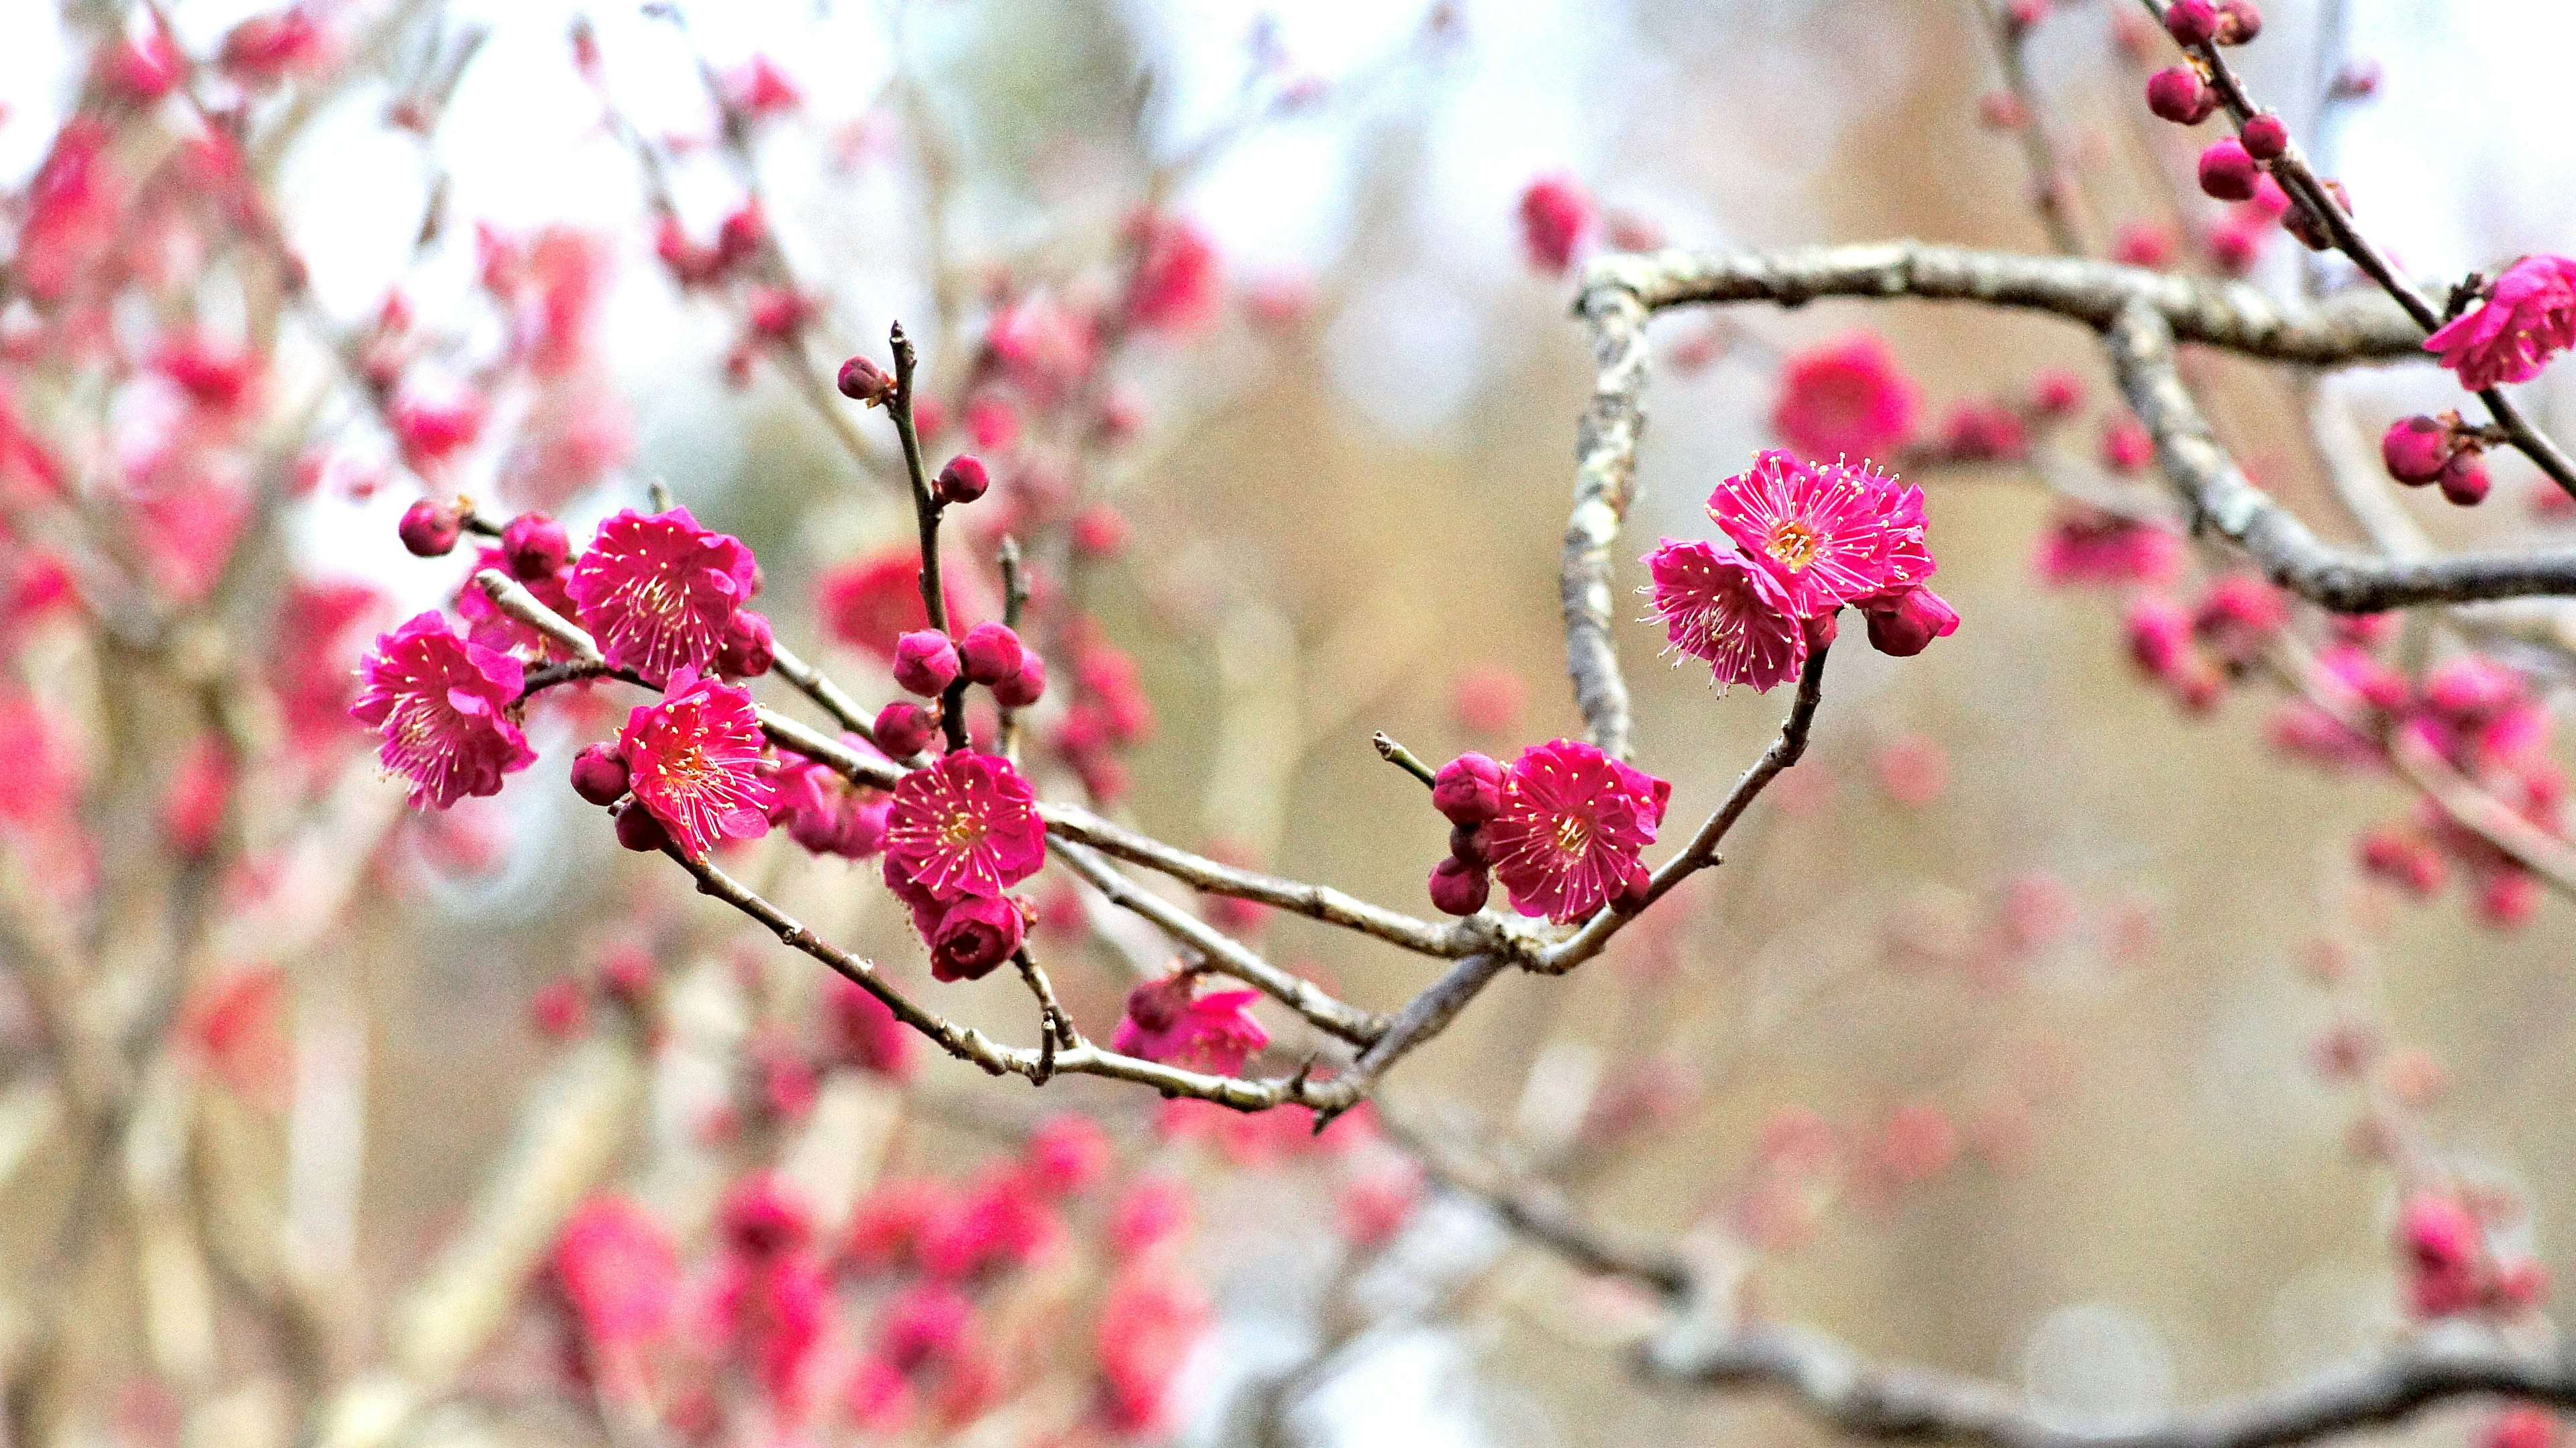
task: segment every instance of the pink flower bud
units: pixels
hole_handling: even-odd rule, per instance
[[[2202,153],[2197,164],[2198,181],[2205,194],[2222,201],[2239,202],[2250,200],[2255,194],[2258,168],[2242,144],[2232,136],[2211,143]]]
[[[2176,0],[2165,13],[2164,22],[2167,31],[2178,44],[2189,47],[2210,43],[2216,35],[2219,24],[2218,8],[2211,0]]]
[[[669,835],[660,821],[639,802],[631,804],[616,816],[614,829],[618,843],[628,850],[643,853],[659,852],[669,844]]]
[[[1490,895],[1490,877],[1485,869],[1453,855],[1444,858],[1435,865],[1428,879],[1428,891],[1435,908],[1446,914],[1463,917],[1473,914],[1484,907]]]
[[[2334,249],[2333,237],[2308,206],[2304,203],[2290,206],[2281,217],[2281,226],[2310,250],[2321,252]],[[2325,178],[2319,182],[2337,210],[2346,215],[2352,212],[2348,194],[2339,179]]]
[[[1480,826],[1459,824],[1452,827],[1449,843],[1451,855],[1469,865],[1481,869],[1490,865],[1490,860],[1481,838]]]
[[[877,747],[891,757],[901,759],[920,753],[930,745],[937,731],[935,716],[912,700],[896,700],[887,704],[873,722],[872,732]]]
[[[2289,136],[2285,123],[2274,113],[2264,112],[2249,119],[2241,129],[2240,140],[2249,155],[2257,161],[2267,162],[2276,159],[2287,151]]]
[[[864,356],[853,356],[844,362],[838,372],[837,381],[838,390],[847,398],[873,406],[881,405],[891,400],[895,390],[894,380],[870,359]]]
[[[1127,531],[1124,516],[1106,505],[1095,505],[1080,512],[1071,521],[1071,539],[1077,552],[1086,558],[1096,560],[1112,557],[1124,547]]]
[[[2195,125],[2207,118],[2217,106],[2217,97],[2205,80],[2191,67],[2178,65],[2159,70],[2150,77],[2146,86],[2146,99],[2151,112],[2161,118],[2180,125]]]
[[[751,609],[739,609],[728,622],[714,661],[715,670],[724,677],[735,679],[756,677],[766,674],[775,663],[775,635],[765,615]]]
[[[1889,606],[1868,610],[1868,636],[1873,647],[1891,656],[1908,657],[1921,653],[1931,641],[1955,632],[1961,619],[1957,612],[1929,588],[1920,586],[1907,589]]]
[[[405,512],[398,526],[398,535],[406,550],[418,557],[429,558],[445,556],[453,550],[461,534],[462,524],[458,511],[452,506],[424,498],[412,504]]]
[[[571,769],[571,783],[575,793],[587,802],[604,807],[626,794],[629,786],[629,770],[622,757],[612,745],[595,743],[577,753]]]
[[[1009,898],[970,897],[949,906],[941,916],[931,938],[933,978],[946,982],[978,979],[995,968],[1021,946],[1027,921],[1017,902]]]
[[[924,697],[938,697],[958,678],[962,666],[956,650],[946,634],[937,630],[926,629],[906,633],[898,637],[892,671],[894,681],[907,692]]]
[[[2442,493],[2449,502],[2461,506],[2473,506],[2484,500],[2490,491],[2491,481],[2479,452],[2473,448],[2464,448],[2448,459],[2437,481]]]
[[[1007,626],[996,621],[975,625],[958,643],[957,652],[964,675],[971,683],[994,686],[1018,674],[1024,658],[1023,647],[1016,633]]]
[[[989,488],[989,474],[984,464],[972,454],[959,454],[948,461],[936,477],[934,488],[935,494],[942,503],[952,505],[972,503],[983,496]]]
[[[2054,418],[2064,417],[2080,410],[2084,400],[2084,388],[2080,379],[2065,370],[2051,369],[2041,373],[2032,380],[2032,406],[2042,415]]]
[[[2450,426],[2432,416],[2416,415],[2397,419],[2382,436],[2382,460],[2392,479],[2409,486],[2423,486],[2437,481],[2457,447]]]
[[[2262,16],[2252,0],[2218,0],[2219,20],[2215,36],[2216,44],[2231,46],[2249,43],[2259,35],[2262,27]]]
[[[1470,752],[1458,756],[1436,772],[1432,795],[1435,808],[1454,824],[1480,824],[1495,817],[1501,811],[1504,776],[1503,766],[1483,753]]]
[[[570,561],[569,540],[563,527],[543,512],[527,512],[512,519],[502,530],[500,545],[510,572],[518,579],[531,582],[552,577]]]
[[[2154,458],[2153,440],[2145,428],[2132,417],[2122,417],[2105,428],[2102,443],[2102,454],[2105,465],[2114,471],[2126,474],[2133,474],[2144,469]]]
[[[1046,670],[1042,659],[1036,654],[1024,651],[1019,665],[1013,674],[991,686],[995,701],[1004,708],[1024,709],[1035,705],[1043,695],[1046,687]]]

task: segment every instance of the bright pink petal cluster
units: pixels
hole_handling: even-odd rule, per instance
[[[1926,517],[1921,489],[1900,483],[1863,461],[1809,465],[1780,450],[1761,452],[1749,470],[1721,481],[1708,500],[1707,511],[1726,536],[1721,544],[1666,539],[1646,561],[1652,581],[1648,590],[1674,650],[1707,661],[1721,686],[1744,682],[1764,691],[1798,674],[1807,661],[1812,634],[1847,604],[1870,614],[1870,641],[1886,653],[1907,655],[1956,630],[1958,615],[1923,584],[1935,568],[1925,537]]]
[[[757,838],[767,832],[776,789],[764,761],[764,739],[752,699],[747,691],[685,666],[672,674],[663,700],[633,710],[619,736],[619,752],[628,767],[632,793],[690,859],[701,859],[712,846],[725,841]]]
[[[2500,384],[2525,382],[2537,376],[2550,359],[2576,345],[2576,261],[2548,254],[2521,257],[2494,281],[2482,305],[2441,327],[2423,344],[2472,391],[2481,391]]]
[[[1783,367],[1780,393],[1771,416],[1775,431],[1799,454],[1813,460],[1890,455],[1912,436],[1922,403],[1919,391],[1900,366],[1884,341],[1874,334],[1861,331],[1791,355]]]
[[[1113,1048],[1122,1053],[1216,1075],[1239,1073],[1248,1057],[1268,1045],[1269,1033],[1250,1012],[1260,995],[1253,990],[1221,990],[1195,995],[1195,977],[1179,974],[1138,986],[1129,995],[1126,1011],[1113,1038]]]
[[[1585,918],[1611,902],[1640,895],[1649,880],[1639,855],[1654,840],[1669,799],[1670,784],[1609,757],[1587,742],[1558,740],[1528,748],[1506,772],[1500,812],[1481,827],[1480,838],[1495,877],[1505,885],[1515,910],[1563,923]]]
[[[413,805],[445,809],[462,797],[498,794],[505,774],[526,768],[536,758],[518,725],[507,715],[522,689],[525,673],[519,660],[460,638],[439,613],[429,610],[380,636],[360,667],[362,687],[349,713],[382,736],[379,757],[386,768],[410,780]]]
[[[736,614],[760,588],[760,572],[750,550],[737,539],[701,527],[685,508],[649,515],[625,509],[604,521],[567,581],[567,594],[580,622],[593,633],[608,659],[658,682],[684,668],[704,672],[714,666]]]
[[[1044,860],[1044,829],[1032,788],[1007,759],[972,751],[957,751],[904,776],[896,786],[887,816],[884,843],[886,880],[907,901],[926,900],[946,904],[969,898],[994,898],[1038,871]]]

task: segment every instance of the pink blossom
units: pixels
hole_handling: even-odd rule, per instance
[[[1202,229],[1184,218],[1151,215],[1139,218],[1134,228],[1135,263],[1125,307],[1131,323],[1142,330],[1180,336],[1199,331],[1212,319],[1222,296],[1218,254]]]
[[[774,777],[775,799],[770,808],[770,824],[783,827],[795,842],[812,853],[833,855],[852,860],[871,859],[882,847],[891,800],[884,791],[854,783],[835,768],[801,756],[783,756]],[[854,736],[846,736],[843,743],[864,756],[876,757],[876,751]]]
[[[506,554],[498,547],[481,548],[471,569],[453,597],[453,605],[472,642],[500,652],[523,648],[542,653],[559,649],[534,628],[503,612],[473,578],[486,568],[512,573]],[[568,571],[561,573],[520,578],[531,594],[560,616],[571,617],[574,612],[567,590]]]
[[[749,692],[683,667],[672,675],[662,701],[633,709],[619,735],[619,751],[629,767],[631,792],[690,859],[701,859],[715,844],[765,835],[776,789],[763,768],[764,739]]]
[[[1180,1182],[1165,1176],[1149,1176],[1134,1183],[1112,1210],[1106,1230],[1113,1250],[1125,1258],[1137,1257],[1177,1239],[1187,1230],[1190,1214],[1189,1196]]]
[[[1519,201],[1518,211],[1524,255],[1535,270],[1550,276],[1562,275],[1571,264],[1579,241],[1594,222],[1594,208],[1591,199],[1571,177],[1559,174],[1542,177],[1528,184]]]
[[[291,746],[310,755],[348,737],[348,711],[355,683],[346,665],[348,636],[389,605],[383,594],[368,584],[343,580],[319,582],[298,580],[290,585],[274,619],[268,674]]]
[[[1048,1120],[1032,1135],[1023,1157],[1027,1180],[1036,1189],[1053,1198],[1077,1194],[1096,1184],[1113,1164],[1114,1148],[1106,1134],[1087,1117],[1065,1112]]]
[[[1096,318],[1041,293],[1020,299],[997,310],[987,325],[987,345],[1010,379],[1038,398],[1060,398],[1081,385],[1098,363],[1100,346]]]
[[[1121,1053],[1215,1075],[1237,1075],[1250,1055],[1268,1046],[1269,1034],[1250,1011],[1260,995],[1253,990],[1221,990],[1195,995],[1195,978],[1185,973],[1142,984],[1129,993],[1126,1009],[1113,1038],[1113,1048]]]
[[[802,92],[766,54],[755,54],[749,61],[726,76],[724,85],[727,103],[757,119],[792,110],[803,103]]]
[[[392,429],[405,460],[415,471],[428,472],[478,440],[487,420],[484,399],[469,390],[448,397],[436,398],[409,394],[395,401],[388,413]]]
[[[919,894],[942,903],[968,897],[995,897],[1037,872],[1044,862],[1044,826],[1037,813],[1034,791],[1005,758],[969,751],[958,751],[905,775],[894,791],[885,837],[885,874],[897,894]]]
[[[737,539],[702,528],[684,507],[651,516],[624,509],[601,524],[591,546],[574,567],[566,590],[582,624],[595,635],[605,656],[655,681],[684,668],[703,672],[713,666],[736,612],[760,590],[760,571],[749,549]]]
[[[921,555],[912,544],[896,544],[828,570],[817,583],[817,614],[834,639],[848,647],[864,649],[891,663],[899,637],[929,626],[917,580]],[[980,611],[981,599],[969,597],[952,574],[943,575],[948,615],[955,622]]]
[[[2545,254],[2522,257],[2505,270],[2488,289],[2482,305],[2444,325],[2423,343],[2426,350],[2437,354],[2442,365],[2455,371],[2463,388],[2479,392],[2503,383],[2522,383],[2536,377],[2553,356],[2576,345],[2576,261]]]
[[[2398,1225],[2398,1246],[2406,1269],[2409,1305],[2419,1317],[2440,1317],[2466,1312],[2479,1304],[2487,1260],[2484,1232],[2477,1220],[2459,1201],[2448,1195],[2429,1191],[2416,1194],[2404,1205]]]
[[[92,273],[114,243],[125,187],[107,157],[110,129],[96,116],[81,114],[65,123],[25,194],[25,218],[19,230],[13,269],[17,283],[38,301],[54,300]]]
[[[2042,537],[2033,566],[2043,582],[2054,586],[2135,584],[2160,585],[2171,582],[2183,562],[2184,544],[2176,534],[2162,526],[2076,504],[2061,510]]]
[[[1101,1415],[1115,1432],[1142,1435],[1159,1428],[1169,1410],[1172,1385],[1206,1327],[1208,1312],[1205,1302],[1187,1281],[1158,1272],[1129,1268],[1113,1280],[1099,1310],[1096,1344],[1102,1382]]]
[[[552,1261],[556,1282],[578,1328],[594,1349],[605,1354],[630,1352],[662,1336],[672,1323],[679,1285],[676,1252],[669,1234],[649,1215],[624,1197],[605,1195],[590,1198],[572,1213],[557,1238]]]
[[[1026,1266],[1055,1248],[1064,1234],[1061,1222],[1020,1173],[1002,1170],[987,1173],[963,1194],[946,1201],[921,1224],[916,1248],[922,1268],[933,1276],[959,1280],[990,1269]]]
[[[1611,759],[1586,742],[1559,740],[1527,748],[1507,773],[1502,812],[1480,829],[1483,844],[1515,910],[1566,924],[1643,891],[1648,877],[1640,858],[1642,848],[1653,841],[1669,798],[1670,785]]]
[[[837,976],[828,979],[825,989],[826,1036],[835,1059],[899,1082],[909,1081],[913,1065],[913,1033],[880,999],[857,983]]]
[[[379,756],[385,767],[411,781],[411,803],[445,810],[463,797],[496,795],[506,774],[525,768],[536,759],[518,725],[507,715],[524,682],[519,660],[458,637],[439,613],[429,610],[379,637],[361,665],[362,688],[348,712],[383,736]]]
[[[1783,366],[1779,395],[1771,418],[1775,431],[1796,452],[1812,460],[1889,455],[1905,443],[1914,430],[1921,403],[1919,392],[1882,339],[1874,333],[1855,332],[1794,354]]]
[[[963,1357],[972,1351],[977,1337],[974,1305],[957,1289],[944,1283],[923,1283],[906,1290],[887,1303],[881,1315],[877,1351],[888,1362],[907,1375]]]
[[[1773,572],[1730,547],[1721,550],[1701,541],[1678,542],[1668,538],[1648,557],[1654,610],[1665,624],[1671,649],[1708,663],[1719,686],[1747,683],[1762,692],[1798,675],[1809,650],[1801,622],[1793,611],[1788,589]]]
[[[1708,500],[1708,514],[1746,555],[1767,568],[1783,587],[1792,613],[1803,619],[1828,613],[1838,606],[1923,581],[1934,570],[1924,540],[1923,498],[1919,488],[1900,484],[1866,464],[1809,466],[1777,450],[1760,453],[1751,469],[1721,481]]]
[[[822,1262],[810,1249],[800,1248],[769,1256],[730,1255],[722,1264],[714,1305],[732,1360],[749,1370],[770,1401],[792,1418],[804,1412],[814,1387],[813,1373],[820,1364],[831,1305],[830,1279]]]
[[[2480,1435],[2478,1448],[2558,1448],[2561,1436],[2557,1417],[2548,1408],[2526,1403],[2507,1408],[2490,1420]]]
[[[1516,672],[1501,666],[1485,666],[1462,672],[1452,679],[1451,715],[1461,727],[1475,733],[1494,734],[1510,732],[1517,723],[1526,702],[1527,689]]]

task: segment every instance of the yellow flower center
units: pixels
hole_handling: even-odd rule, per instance
[[[1766,553],[1793,572],[1801,570],[1815,559],[1823,544],[1820,534],[1809,524],[1796,520],[1784,520],[1775,526],[1766,545]]]
[[[1591,825],[1580,819],[1569,815],[1558,817],[1555,830],[1555,844],[1562,854],[1578,858],[1587,853],[1592,837]]]
[[[979,843],[987,832],[986,824],[978,815],[967,811],[958,811],[947,816],[940,825],[939,836],[942,843],[951,850],[965,850]]]

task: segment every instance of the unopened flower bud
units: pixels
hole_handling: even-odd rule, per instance
[[[2164,23],[2167,31],[2178,44],[2189,47],[2207,44],[2215,38],[2219,24],[2219,11],[2213,0],[2176,0],[2165,12]]]
[[[1016,633],[1006,625],[996,622],[985,622],[969,630],[956,646],[963,674],[969,682],[987,686],[995,686],[1017,674],[1024,659],[1023,647]]]
[[[651,812],[639,802],[632,802],[615,817],[615,833],[618,843],[626,849],[641,853],[659,852],[670,842],[667,830]]]
[[[936,720],[932,713],[911,700],[897,700],[887,704],[873,721],[872,732],[877,747],[892,758],[902,759],[921,752],[930,745],[937,731]]]
[[[869,358],[862,355],[849,358],[838,371],[837,388],[847,398],[872,406],[882,405],[891,399],[895,390],[894,380]]]
[[[2229,46],[2246,44],[2257,38],[2262,28],[2262,15],[2252,0],[2218,0],[2219,17],[2214,39],[2218,45]]]
[[[717,673],[727,678],[751,678],[766,674],[776,661],[774,633],[765,615],[751,609],[738,609],[728,624],[714,662]]]
[[[961,664],[956,649],[946,634],[937,630],[924,629],[903,634],[898,638],[892,669],[894,681],[907,692],[924,697],[938,697],[960,676]]]
[[[445,556],[453,550],[461,534],[462,522],[458,508],[425,498],[412,504],[405,512],[398,526],[398,535],[406,550],[418,557],[429,558]]]
[[[2310,250],[2321,252],[2333,249],[2334,241],[2330,233],[2306,203],[2300,202],[2288,207],[2281,219],[2282,227]],[[2319,182],[2338,210],[2347,215],[2351,212],[2349,197],[2341,181],[2322,177]]]
[[[1868,635],[1873,647],[1891,656],[1908,657],[1921,653],[1934,639],[1954,633],[1961,619],[1956,611],[1929,588],[1917,586],[1906,590],[1891,606],[1867,611]]]
[[[1485,754],[1471,752],[1460,755],[1445,765],[1435,775],[1432,797],[1436,809],[1454,824],[1481,824],[1497,816],[1502,807],[1503,767]]]
[[[1461,917],[1471,915],[1484,907],[1490,895],[1490,877],[1485,869],[1453,855],[1441,859],[1430,872],[1427,890],[1435,907],[1445,914]]]
[[[1018,669],[1010,676],[992,686],[992,692],[996,702],[1004,708],[1024,709],[1035,705],[1043,695],[1046,687],[1046,670],[1042,659],[1034,653],[1024,651]]]
[[[2446,463],[2438,479],[2438,484],[2445,498],[2457,506],[2472,506],[2484,500],[2490,489],[2490,479],[2479,452],[2474,448],[2463,448]]]
[[[596,743],[581,750],[576,756],[571,769],[571,783],[576,794],[589,803],[605,807],[627,793],[630,781],[629,769],[622,757],[612,745]]]
[[[2240,142],[2255,161],[2266,162],[2276,159],[2286,152],[2290,140],[2286,125],[2275,113],[2265,112],[2251,117],[2240,130]]]
[[[2242,144],[2233,137],[2226,137],[2212,143],[2202,152],[2197,165],[2198,182],[2205,194],[2222,201],[2239,202],[2250,200],[2255,195],[2258,168]]]
[[[2452,431],[2445,422],[2432,416],[2418,415],[2397,419],[2382,436],[2382,460],[2393,480],[2411,487],[2436,483],[2457,447]]]
[[[1481,838],[1481,826],[1459,824],[1452,827],[1449,842],[1450,851],[1453,856],[1471,866],[1482,868],[1490,865],[1490,860]]]
[[[552,577],[570,561],[570,544],[564,528],[547,514],[532,511],[513,518],[503,527],[499,545],[511,574],[522,581],[530,582]]]
[[[972,503],[983,496],[989,488],[989,474],[984,464],[972,454],[959,454],[944,465],[935,479],[934,492],[941,503],[952,505]]]
[[[2177,65],[2160,70],[2150,76],[2146,86],[2146,99],[2151,112],[2161,118],[2182,125],[2195,125],[2207,118],[2217,106],[2216,94],[2198,72],[2189,66]]]

